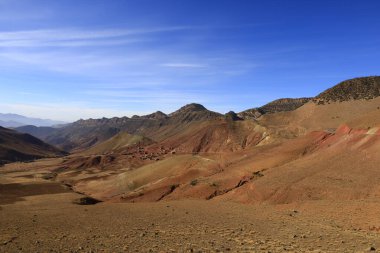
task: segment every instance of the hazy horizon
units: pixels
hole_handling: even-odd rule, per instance
[[[265,1],[155,1],[46,1],[42,0],[20,1],[0,0],[0,88],[0,112],[54,120],[73,121],[80,119],[140,115],[148,114],[158,110],[169,113],[188,103],[200,103],[210,110],[224,113],[232,110],[236,112],[263,105],[275,99],[287,97],[312,97],[343,80],[363,76],[378,75],[377,59],[380,55],[380,35],[375,31],[380,30],[380,18],[377,12],[380,7],[379,1]]]

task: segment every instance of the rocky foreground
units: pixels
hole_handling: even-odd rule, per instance
[[[153,203],[100,203],[93,205],[78,205],[78,198],[83,197],[64,186],[36,176],[31,176],[29,171],[8,170],[4,168],[0,174],[0,252],[375,252],[380,246],[380,218],[377,214],[380,210],[379,200],[331,201],[315,201],[278,205],[247,205],[230,202],[190,200],[178,201],[164,201]]]

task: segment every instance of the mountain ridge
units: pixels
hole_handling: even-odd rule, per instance
[[[20,133],[11,129],[0,127],[0,164],[18,161],[28,161],[41,158],[50,157],[56,157],[65,155],[66,153],[54,147],[31,135],[23,133]]]
[[[0,113],[0,126],[7,127],[18,127],[27,125],[42,126],[55,126],[60,125],[67,124],[67,122],[48,119],[35,118],[31,117],[27,117],[22,115],[10,113]]]
[[[280,112],[286,112],[293,111],[309,103],[325,96],[324,94],[336,94],[335,90],[347,89],[351,86],[356,87],[367,83],[374,84],[376,88],[364,89],[367,93],[372,91],[373,97],[379,96],[376,90],[377,81],[380,77],[370,77],[346,80],[312,98],[288,98],[278,99],[257,108],[250,109],[237,113],[231,111],[224,115],[209,110],[202,105],[194,103],[188,104],[169,114],[158,111],[154,113],[146,115],[129,117],[121,117],[81,120],[74,122],[63,128],[54,130],[49,134],[38,133],[38,131],[34,130],[38,137],[51,144],[68,151],[82,150],[99,143],[107,140],[120,132],[126,131],[130,134],[142,135],[153,139],[158,135],[160,140],[169,136],[171,131],[176,133],[180,129],[184,130],[195,122],[214,121],[224,121],[251,120],[258,121],[264,115],[276,114]],[[23,130],[28,133],[32,133],[31,131]],[[317,103],[318,107],[322,104]]]
[[[375,98],[380,96],[380,76],[370,76],[366,77],[353,78],[343,81],[328,89],[322,92],[315,97],[314,101],[320,104],[327,102],[339,102],[351,100],[366,99],[366,100]]]

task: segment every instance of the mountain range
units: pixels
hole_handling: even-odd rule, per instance
[[[214,121],[221,122],[226,119],[231,119],[232,121],[241,120],[260,122],[265,123],[268,119],[274,120],[281,116],[281,112],[293,111],[300,107],[321,109],[315,105],[334,102],[343,102],[347,101],[372,99],[379,96],[380,77],[376,76],[357,78],[342,82],[312,98],[289,98],[279,99],[260,107],[246,110],[238,113],[230,112],[224,115],[219,113],[210,111],[200,104],[189,104],[168,115],[158,111],[149,115],[117,118],[109,118],[80,120],[60,128],[46,128],[31,126],[24,126],[15,129],[18,131],[31,134],[49,143],[69,152],[83,150],[108,139],[121,132],[127,131],[130,134],[138,134],[159,141],[166,139],[173,133],[184,131],[194,125],[200,126],[197,122],[203,121],[206,122]],[[296,131],[305,131],[305,127],[301,124]],[[326,127],[336,128],[338,124],[326,124]],[[268,127],[270,132],[272,129],[264,124],[258,124],[262,127]],[[347,120],[357,115],[346,115]],[[314,129],[324,129],[319,126]],[[277,124],[276,128],[281,127]]]
[[[224,114],[213,112],[199,104],[188,104],[168,115],[159,111],[145,116],[80,120],[59,128],[27,126],[16,128],[17,131],[32,134],[50,144],[40,144],[50,151],[43,156],[63,156],[62,150],[72,153],[66,157],[46,160],[44,167],[53,173],[56,181],[71,185],[72,189],[102,201],[125,202],[171,200],[189,198],[231,200],[247,203],[254,202],[264,202],[282,204],[316,199],[339,200],[369,198],[377,196],[379,176],[377,172],[380,161],[380,77],[373,76],[353,79],[342,82],[312,98],[280,99],[258,108]],[[26,140],[30,139],[29,135],[20,135]],[[30,146],[26,142],[22,148]]]
[[[0,113],[0,126],[11,128],[23,126],[27,125],[42,126],[58,126],[66,124],[66,122],[47,119],[33,118],[28,117],[16,114],[4,113]]]

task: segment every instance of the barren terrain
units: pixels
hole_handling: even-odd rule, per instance
[[[79,205],[72,202],[84,196],[73,192],[59,184],[31,175],[30,171],[10,172],[6,170],[1,173],[0,216],[1,220],[0,235],[1,242],[0,252],[175,252],[364,252],[376,249],[380,246],[380,219],[378,215],[380,204],[379,199],[363,200],[329,201],[307,201],[300,203],[269,205],[271,204],[250,205],[214,200],[204,201],[196,200],[164,201],[153,203],[99,203],[95,205]]]
[[[189,104],[168,115],[158,112],[143,116],[81,120],[54,131],[46,139],[71,152],[62,158],[63,152],[31,136],[4,129],[7,147],[16,147],[21,135],[23,150],[35,150],[37,142],[38,151],[52,157],[47,151],[54,151],[54,158],[8,163],[0,168],[0,252],[7,252],[262,252],[355,252],[376,251],[380,246],[380,101],[378,76],[345,81],[313,98],[293,99],[280,99],[259,108],[254,108],[238,113],[230,112],[224,115],[210,111],[198,104]]]

